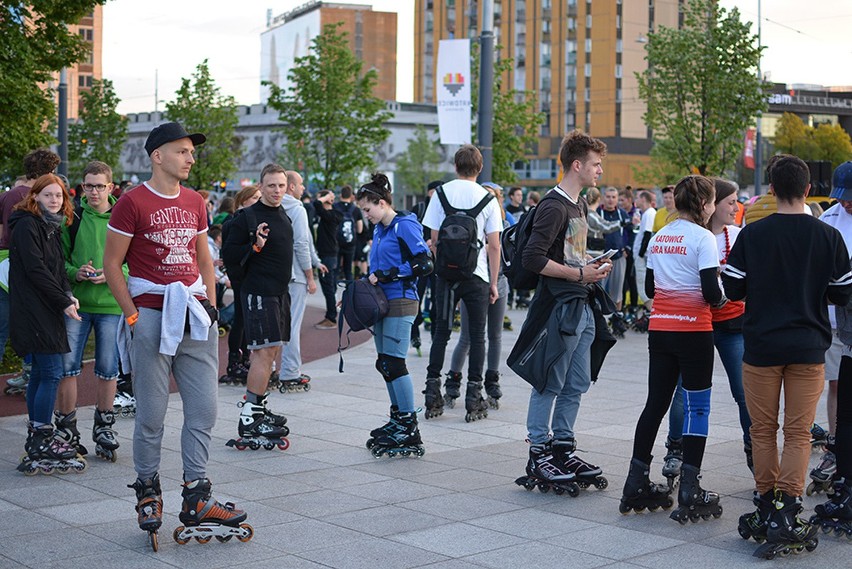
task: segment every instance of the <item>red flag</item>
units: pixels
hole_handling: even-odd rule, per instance
[[[746,130],[743,158],[743,162],[745,167],[753,170],[755,167],[755,129],[750,128]]]

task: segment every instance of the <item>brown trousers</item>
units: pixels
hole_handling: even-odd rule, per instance
[[[774,366],[754,366],[743,363],[743,383],[748,410],[752,420],[751,431],[756,489],[761,494],[776,488],[792,496],[802,496],[811,452],[810,430],[815,418],[817,404],[824,387],[824,364],[793,364]],[[783,432],[784,440],[780,463],[778,454],[777,441],[780,395],[783,386],[785,402]]]

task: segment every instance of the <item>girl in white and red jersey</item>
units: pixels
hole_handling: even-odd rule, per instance
[[[648,477],[652,448],[662,420],[669,407],[680,375],[684,393],[683,463],[678,498],[679,507],[670,516],[681,523],[722,514],[718,494],[700,489],[699,474],[707,436],[714,353],[711,305],[720,305],[723,298],[718,279],[719,260],[714,235],[704,227],[715,210],[713,182],[702,176],[688,176],[680,181],[674,191],[678,218],[663,228],[649,242],[645,292],[654,300],[649,326],[649,390],[645,406],[636,428],[632,459],[620,506],[622,513],[645,508],[669,507],[673,504],[667,487],[651,483]]]

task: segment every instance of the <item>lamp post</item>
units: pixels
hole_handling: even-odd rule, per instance
[[[67,177],[68,173],[68,128],[67,124],[68,114],[68,98],[67,69],[63,67],[60,72],[58,91],[58,131],[57,135],[58,141],[58,152],[60,159],[60,163],[57,169],[57,172]]]
[[[762,114],[759,110],[757,117],[755,135],[754,162],[755,169],[754,174],[755,195],[760,195],[762,192],[762,181],[763,177],[762,166],[762,139],[761,130]],[[762,41],[761,36],[761,0],[758,0],[758,49],[760,50]],[[761,67],[760,61],[762,56],[759,51],[758,56],[758,67],[757,71],[758,79],[762,82]]]
[[[481,52],[481,62],[479,82],[479,113],[477,125],[477,137],[483,158],[483,168],[479,178],[479,182],[492,181],[493,137],[493,93],[494,71],[494,42],[493,27],[494,15],[493,0],[484,0],[482,4],[483,16],[480,40]]]

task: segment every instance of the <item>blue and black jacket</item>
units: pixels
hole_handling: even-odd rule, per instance
[[[398,213],[387,227],[380,223],[375,226],[369,260],[371,272],[375,273],[388,300],[403,298],[418,300],[416,285],[416,278],[430,273],[432,269],[431,254],[423,237],[423,229],[414,213]]]

